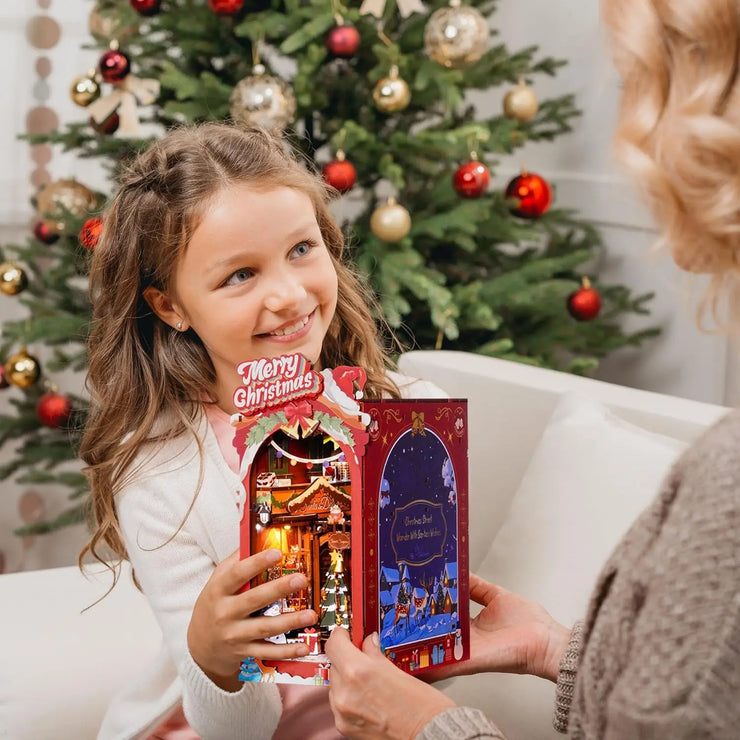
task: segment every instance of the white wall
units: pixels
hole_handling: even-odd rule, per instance
[[[583,113],[572,134],[553,143],[529,144],[511,165],[511,172],[519,170],[522,161],[557,185],[557,204],[575,208],[599,225],[607,247],[598,269],[601,280],[624,283],[638,292],[656,292],[650,319],[663,327],[663,336],[638,350],[627,349],[610,356],[600,367],[597,377],[622,384],[716,403],[733,402],[737,396],[729,384],[727,343],[724,338],[702,334],[695,326],[694,303],[689,295],[690,285],[666,257],[651,252],[656,239],[652,222],[631,182],[620,176],[611,156],[611,137],[616,115],[618,96],[617,77],[608,58],[604,34],[599,22],[598,3],[591,0],[529,0],[525,5],[513,0],[501,0],[497,17],[501,39],[514,49],[536,43],[543,53],[569,60],[569,65],[554,78],[538,82],[535,89],[542,96],[573,93]],[[637,318],[626,326],[646,325],[643,318]]]
[[[80,49],[89,39],[87,16],[93,4],[88,0],[67,0],[51,3],[48,12],[61,26],[62,38],[54,48],[43,50],[33,48],[26,38],[26,25],[29,19],[43,12],[33,0],[0,3],[0,76],[5,86],[3,111],[0,120],[0,244],[22,243],[26,238],[34,213],[29,201],[33,191],[29,178],[35,166],[31,159],[29,146],[16,137],[26,129],[26,117],[30,109],[40,104],[34,96],[34,87],[39,79],[35,67],[38,57],[46,56],[53,67],[47,81],[51,90],[51,98],[44,104],[54,109],[62,122],[80,120],[85,112],[73,104],[68,93],[71,80],[95,66],[99,53]],[[23,541],[13,535],[12,530],[23,523],[19,511],[20,497],[33,487],[5,483],[0,484],[0,551],[4,557],[6,570],[32,569],[73,563],[86,537],[83,526],[71,527],[54,534]],[[99,168],[79,160],[73,155],[56,151],[48,168],[53,178],[76,177],[92,187],[100,187],[103,182]],[[45,514],[51,517],[61,512],[67,505],[65,492],[39,489],[44,501]],[[0,295],[0,332],[4,320],[21,317],[23,313],[16,299]],[[53,379],[60,389],[79,392],[82,378],[55,375]],[[0,410],[7,411],[9,395],[21,392],[14,389],[0,390]],[[11,449],[0,450],[0,464],[11,458]],[[43,363],[45,355],[43,347],[34,347],[33,351]]]
[[[592,0],[529,0],[524,4],[515,0],[501,0],[493,23],[511,50],[537,43],[543,53],[571,60],[555,79],[537,81],[535,88],[540,97],[573,92],[584,113],[573,134],[554,143],[528,145],[522,153],[501,165],[496,184],[504,184],[525,162],[528,168],[541,173],[557,186],[557,204],[574,207],[600,225],[608,247],[598,268],[601,278],[627,284],[637,291],[656,291],[651,320],[664,326],[663,337],[640,350],[619,352],[604,362],[598,376],[612,382],[718,403],[735,401],[740,392],[727,371],[732,364],[725,339],[701,334],[694,328],[693,314],[677,272],[667,260],[654,258],[648,251],[656,236],[633,188],[620,177],[611,161],[610,140],[617,102],[616,78],[606,57],[598,17],[598,4]],[[95,65],[99,54],[79,48],[88,41],[87,21],[91,0],[68,0],[52,3],[49,12],[62,26],[62,40],[46,53],[30,47],[24,34],[26,20],[39,11],[35,1],[0,4],[0,73],[5,84],[5,104],[0,122],[0,243],[5,243],[10,232],[25,234],[31,216],[29,176],[33,168],[27,144],[16,141],[16,135],[24,130],[27,111],[35,105],[32,90],[37,78],[33,65],[42,53],[52,61],[50,106],[57,111],[62,121],[79,121],[86,114],[69,99],[68,88],[73,78]],[[54,543],[38,541],[26,554],[27,568],[70,562],[83,536],[80,529],[58,536]],[[103,185],[98,166],[57,152],[49,167],[54,178],[74,176],[93,187]],[[18,524],[17,502],[21,491],[14,489],[0,495],[0,549],[7,549],[5,532]],[[474,98],[485,112],[499,109],[505,89]],[[0,321],[19,314],[16,301],[0,295]],[[64,504],[51,498],[47,506],[53,512]],[[8,551],[13,561],[23,553]]]

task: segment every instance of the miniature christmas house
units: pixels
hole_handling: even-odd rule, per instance
[[[265,611],[270,614],[312,608],[320,616],[316,625],[302,632],[271,637],[275,642],[305,641],[310,655],[297,660],[244,662],[242,680],[274,680],[283,682],[324,683],[328,661],[322,646],[335,627],[350,628],[356,645],[371,631],[378,631],[385,653],[406,671],[418,671],[467,656],[468,597],[459,602],[457,572],[467,573],[467,429],[465,401],[417,400],[360,402],[366,374],[359,368],[343,367],[316,372],[300,354],[243,363],[238,368],[245,381],[233,397],[240,412],[231,419],[236,429],[234,443],[240,454],[242,477],[240,544],[242,557],[274,546],[283,552],[283,560],[256,580],[254,584],[297,571],[306,574],[308,587]]]

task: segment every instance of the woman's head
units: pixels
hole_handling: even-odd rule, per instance
[[[738,64],[740,56],[740,2],[736,0],[601,0],[603,17],[610,32],[614,59],[623,84],[619,120],[615,141],[618,154],[644,188],[651,207],[677,264],[687,271],[712,274],[716,287],[728,278],[733,282],[740,266],[740,80]]]
[[[104,506],[164,410],[172,421],[163,431],[173,435],[191,427],[205,396],[223,402],[229,364],[250,358],[239,352],[272,355],[301,350],[323,366],[362,365],[367,371],[369,397],[398,392],[385,375],[386,359],[372,314],[373,301],[343,257],[343,234],[327,209],[331,192],[320,177],[309,171],[287,148],[284,141],[260,129],[244,130],[224,124],[206,124],[173,131],[136,158],[122,175],[120,188],[103,218],[106,229],[93,257],[90,281],[93,310],[93,328],[89,344],[91,409],[80,453],[90,466],[94,504]],[[113,509],[95,512],[99,524]]]

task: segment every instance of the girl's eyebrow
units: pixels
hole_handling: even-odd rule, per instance
[[[219,272],[231,266],[242,265],[249,262],[252,256],[249,252],[240,252],[240,253],[220,258],[211,264],[206,270],[206,274],[210,274],[215,272]]]
[[[220,271],[229,267],[243,265],[249,262],[253,257],[253,253],[247,250],[238,253],[219,258],[208,267],[205,274],[209,274]],[[286,244],[292,246],[291,242],[309,237],[311,233],[318,230],[318,225],[316,221],[310,221],[293,229],[290,233],[285,236]]]

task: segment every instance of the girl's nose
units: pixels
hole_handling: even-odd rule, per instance
[[[302,282],[294,276],[290,275],[289,271],[286,271],[270,279],[266,291],[264,304],[267,309],[273,312],[278,312],[292,308],[303,301],[307,297],[307,292]]]

